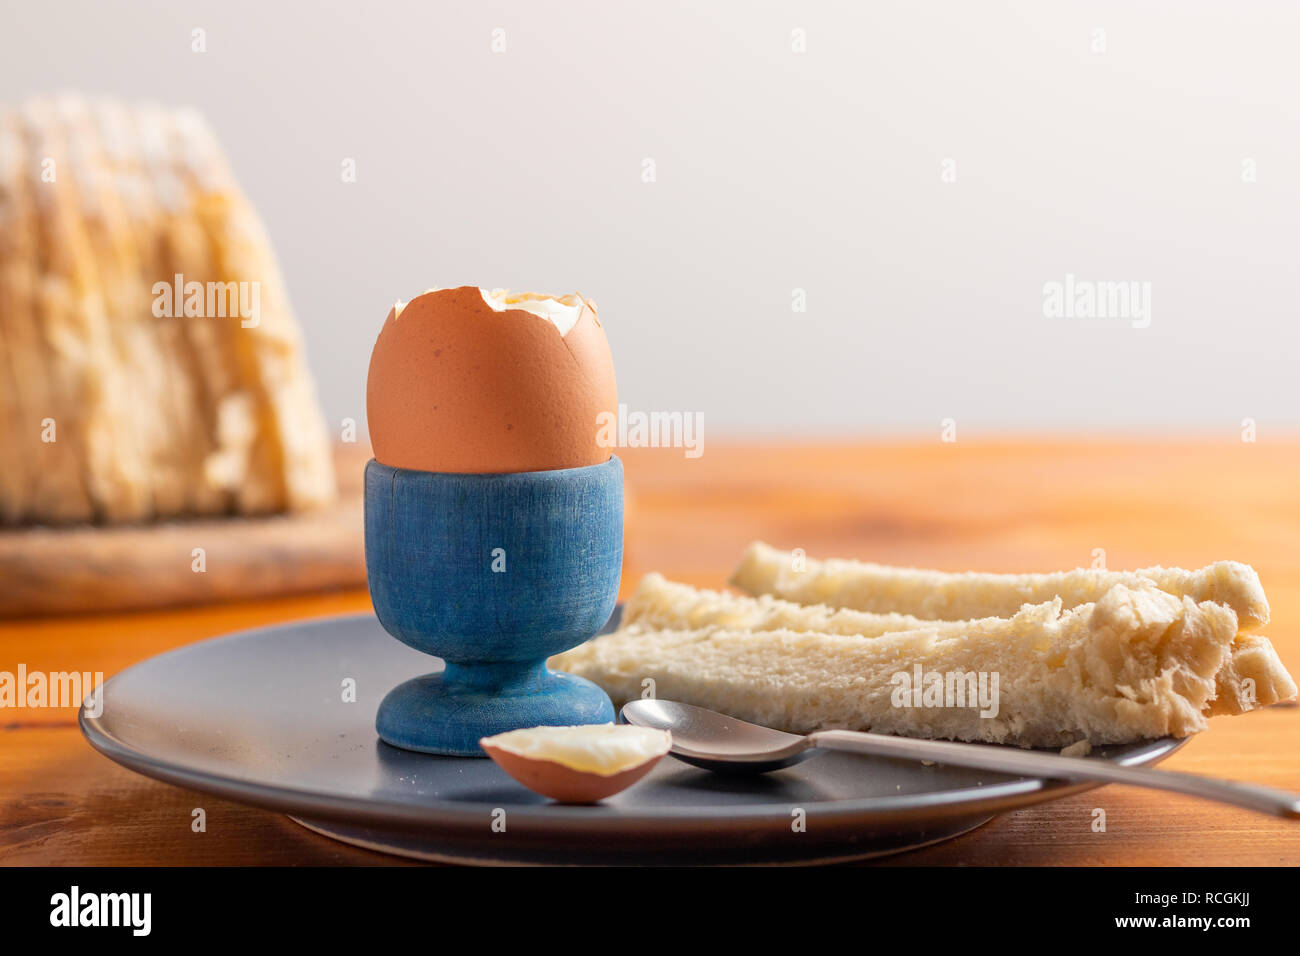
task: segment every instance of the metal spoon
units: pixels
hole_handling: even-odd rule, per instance
[[[685,762],[713,771],[736,773],[761,773],[789,766],[815,755],[817,749],[923,760],[1032,777],[1117,783],[1176,792],[1290,818],[1300,817],[1300,796],[1281,790],[1175,772],[1125,766],[1105,760],[1077,758],[1010,747],[907,738],[841,730],[820,731],[804,736],[770,729],[692,705],[663,700],[644,699],[628,702],[621,710],[622,719],[631,724],[672,732],[672,754]]]

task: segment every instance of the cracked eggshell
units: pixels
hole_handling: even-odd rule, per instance
[[[520,308],[493,308],[477,286],[428,291],[389,313],[372,352],[367,383],[368,426],[375,458],[390,467],[437,472],[468,473],[507,473],[584,467],[608,461],[612,450],[597,443],[599,414],[617,415],[617,388],[609,346],[597,315],[584,299],[579,317],[565,335],[548,319]]]
[[[672,738],[670,732],[624,725],[607,724],[572,727],[537,727],[509,732],[481,739],[480,745],[492,760],[517,781],[529,789],[562,803],[592,804],[618,793],[643,779],[671,749]]]

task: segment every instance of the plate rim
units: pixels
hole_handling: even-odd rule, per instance
[[[127,743],[105,726],[102,717],[89,716],[84,701],[78,712],[78,726],[93,749],[130,770],[165,783],[296,816],[374,824],[481,829],[484,804],[432,798],[419,805],[325,793],[321,791],[250,781],[190,767],[176,761],[157,757]],[[918,793],[810,801],[802,806],[809,820],[835,825],[877,821],[900,821],[941,811],[947,816],[995,814],[1073,795],[1106,785],[1099,782],[1027,778],[982,786]],[[519,825],[551,832],[563,830],[616,831],[670,824],[675,833],[696,829],[712,832],[720,819],[754,825],[774,822],[788,830],[790,802],[735,805],[728,804],[646,807],[630,810],[607,805],[575,806],[552,803],[514,805],[509,809],[512,829]],[[216,643],[254,640],[286,631],[314,628],[324,624],[379,623],[374,613],[321,615],[244,629],[196,641],[151,656],[116,673],[101,685],[100,694],[119,678],[166,657],[187,655]],[[1114,762],[1127,766],[1151,766],[1167,758],[1192,739],[1163,737],[1143,742]],[[376,745],[385,745],[375,734]]]

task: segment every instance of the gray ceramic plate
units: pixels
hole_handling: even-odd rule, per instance
[[[386,635],[372,615],[322,619],[250,631],[187,646],[140,663],[106,681],[102,716],[79,715],[82,728],[94,748],[130,769],[163,781],[288,814],[316,832],[354,844],[417,858],[474,863],[782,863],[839,861],[885,854],[944,840],[978,827],[998,813],[1094,787],[871,757],[830,753],[762,778],[714,775],[666,757],[641,784],[595,807],[558,806],[523,789],[488,759],[438,757],[401,751],[379,741],[372,726],[378,703],[391,686],[441,665]],[[1162,740],[1096,751],[1095,757],[1130,764],[1155,764],[1181,745],[1181,740]],[[356,702],[344,702],[344,684],[355,680]],[[807,821],[802,831],[792,825],[801,815]]]

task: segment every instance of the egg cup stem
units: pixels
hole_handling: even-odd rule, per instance
[[[543,666],[523,684],[487,684],[479,677],[468,683],[458,682],[451,673],[434,673],[411,679],[395,687],[383,699],[376,718],[376,730],[385,742],[409,750],[448,755],[485,756],[478,742],[482,737],[526,727],[609,723],[614,720],[614,709],[608,696],[590,681],[564,673],[550,671]],[[460,668],[459,677],[477,669]]]
[[[457,474],[398,469],[370,460],[365,474],[365,543],[370,592],[380,622],[390,634],[417,650],[443,658],[446,669],[407,680],[388,692],[377,710],[376,729],[383,741],[402,748],[437,754],[483,756],[478,739],[525,727],[613,722],[615,712],[607,695],[588,680],[546,669],[546,659],[588,639],[603,626],[614,609],[621,575],[623,498],[621,462],[613,456],[605,463],[581,468],[506,474]]]

